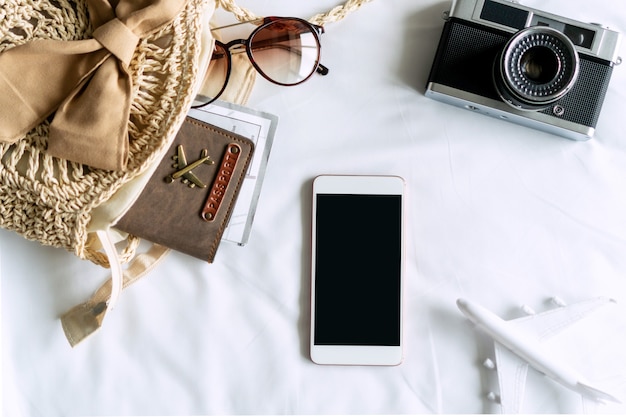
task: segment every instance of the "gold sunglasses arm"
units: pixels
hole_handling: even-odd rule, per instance
[[[229,28],[246,24],[254,24],[258,26],[264,22],[264,18],[259,18],[253,20],[235,23],[222,26],[216,27],[209,29],[212,31],[216,31]]]
[[[259,18],[253,20],[235,23],[212,28],[209,30],[216,31],[246,24],[250,24],[259,25],[263,24],[267,20],[264,18]],[[317,24],[309,23],[316,31],[320,35],[325,33],[324,27]]]

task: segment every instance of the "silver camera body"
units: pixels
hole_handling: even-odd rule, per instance
[[[622,60],[617,55],[621,38],[619,33],[597,24],[584,23],[541,11],[508,0],[454,0],[451,10],[445,17],[446,21],[425,91],[427,97],[487,115],[577,140],[586,140],[593,137],[613,69]]]

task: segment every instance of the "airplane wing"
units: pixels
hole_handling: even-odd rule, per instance
[[[196,175],[191,172],[193,171],[186,172],[188,173],[183,174],[183,178],[184,178],[200,188],[205,188],[206,186]]]
[[[528,335],[532,335],[543,342],[551,338],[599,308],[613,301],[609,297],[599,297],[540,313],[508,321],[524,330]],[[497,342],[494,342],[500,393],[500,402],[503,413],[520,413],[523,401],[528,368],[529,364],[512,352]]]
[[[541,313],[523,317],[509,321],[510,323],[514,323],[516,327],[523,329],[527,334],[531,334],[541,341],[546,341],[601,307],[614,301],[607,297],[598,297],[574,304],[561,307]]]
[[[184,149],[182,145],[179,145],[177,149],[178,154],[177,155],[177,169],[179,169],[179,170],[184,168],[188,165],[185,154]]]
[[[495,356],[497,367],[500,395],[500,402],[503,414],[520,414],[522,406],[528,368],[529,364],[496,341],[495,344]]]

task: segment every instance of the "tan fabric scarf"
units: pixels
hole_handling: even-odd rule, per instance
[[[186,0],[87,0],[90,21],[94,30],[92,39],[73,41],[35,40],[0,53],[0,142],[15,142],[57,110],[50,125],[48,153],[54,156],[105,170],[124,170],[128,157],[128,122],[133,88],[128,67],[139,40],[173,20],[185,5]]]

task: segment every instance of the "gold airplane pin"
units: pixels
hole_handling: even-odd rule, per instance
[[[176,162],[172,167],[178,170],[164,179],[170,183],[179,178],[182,178],[182,182],[186,184],[191,188],[196,186],[200,188],[206,188],[207,185],[202,182],[192,171],[194,169],[203,164],[211,165],[215,162],[211,160],[207,150],[203,148],[199,159],[188,165],[186,158],[184,149],[182,145],[179,145],[177,149],[177,154],[172,157]]]

